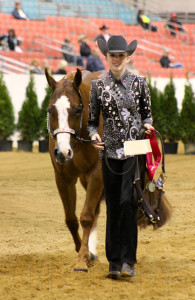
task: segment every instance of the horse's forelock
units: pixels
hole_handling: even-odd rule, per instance
[[[63,90],[64,94],[68,97],[70,102],[73,103],[78,104],[77,102],[79,101],[80,104],[80,101],[79,96],[78,89],[75,84],[74,81],[70,80],[66,78],[63,81]]]
[[[70,93],[74,88],[74,82],[67,79],[64,79],[63,84],[64,91]]]
[[[63,83],[64,87],[70,86],[72,83],[71,81],[66,78],[63,80]]]
[[[53,104],[55,104],[57,100],[63,96],[64,95],[68,97],[69,98],[71,94],[71,92],[73,88],[73,82],[70,81],[65,78],[58,82],[52,97],[51,96],[50,102]]]
[[[70,73],[66,76],[61,79],[57,84],[54,95],[51,99],[52,104],[56,104],[54,103],[58,100],[57,99],[61,98],[62,95],[64,95],[68,98],[70,103],[74,105],[78,105],[80,102],[79,94],[78,89],[76,86],[75,81],[74,83],[75,71],[74,73]],[[80,91],[80,88],[79,89]]]

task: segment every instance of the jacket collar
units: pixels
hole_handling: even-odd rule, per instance
[[[121,83],[126,89],[126,84],[127,78],[129,75],[130,74],[128,70],[126,69],[124,73],[118,81],[110,69],[109,72],[106,78],[106,84],[109,84],[111,89],[114,85],[114,84]]]

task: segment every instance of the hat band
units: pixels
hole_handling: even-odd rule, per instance
[[[128,52],[125,50],[108,50],[109,53],[115,53],[116,52],[117,53],[122,52],[120,53]]]

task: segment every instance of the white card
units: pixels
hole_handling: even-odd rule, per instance
[[[148,139],[143,139],[141,140],[129,141],[125,141],[124,144],[124,151],[126,156],[129,155],[140,155],[145,154],[149,152],[153,152],[152,151],[150,143],[150,140]]]

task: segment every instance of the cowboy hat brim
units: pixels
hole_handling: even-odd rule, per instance
[[[103,25],[103,26],[98,29],[102,30],[109,29],[106,25]]]
[[[128,55],[131,56],[133,54],[137,47],[138,42],[136,41],[138,40],[133,40],[128,46],[126,52],[128,52]]]
[[[130,57],[133,54],[137,47],[137,42],[138,44],[137,40],[133,40],[127,47],[125,50],[118,49],[110,50],[109,49],[107,46],[107,45],[102,39],[98,39],[97,42],[99,48],[103,55],[106,56],[107,52],[112,53],[123,52],[127,52]]]

